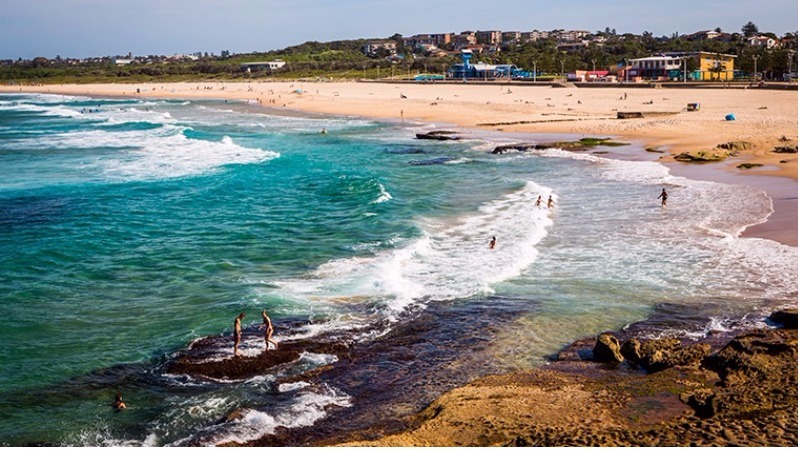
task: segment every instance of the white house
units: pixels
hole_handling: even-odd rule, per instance
[[[754,36],[747,39],[750,46],[754,46],[761,47],[768,49],[772,49],[777,45],[777,41],[775,39],[765,36]]]
[[[276,61],[258,62],[253,62],[243,63],[239,66],[248,73],[252,70],[265,70],[263,69],[271,70],[275,70],[281,68],[286,65],[286,62],[281,60],[274,60]]]

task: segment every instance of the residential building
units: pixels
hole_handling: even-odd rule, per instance
[[[768,49],[772,49],[778,45],[778,41],[770,37],[766,36],[755,36],[747,39],[750,46],[754,46]]]
[[[366,43],[363,48],[363,53],[368,56],[377,54],[380,50],[386,50],[390,54],[395,54],[397,49],[397,43],[392,40],[382,40],[378,41],[371,41]]]
[[[500,44],[502,39],[502,32],[498,30],[492,30],[490,31],[476,31],[475,35],[479,43],[494,45]]]
[[[476,45],[477,43],[476,33],[472,31],[464,31],[454,37],[454,43],[457,48],[464,48],[472,45]]]
[[[507,32],[502,32],[502,43],[519,43],[522,39],[522,33],[518,31],[511,31]]]
[[[546,31],[542,31],[534,30],[529,34],[529,38],[528,40],[536,42],[536,41],[540,40],[547,39],[550,37],[550,33]]]

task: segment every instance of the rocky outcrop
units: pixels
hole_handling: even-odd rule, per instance
[[[538,148],[537,144],[529,143],[520,143],[518,144],[509,144],[497,146],[491,153],[494,154],[503,154],[512,151],[516,151],[523,152],[532,149]]]
[[[569,151],[585,151],[593,148],[597,146],[605,146],[612,147],[629,145],[629,143],[612,141],[608,138],[587,137],[576,141],[562,141],[539,143],[526,143],[508,144],[497,146],[492,152],[492,154],[502,154],[514,150],[524,152],[532,149],[539,150],[556,148]]]
[[[754,147],[752,143],[745,141],[729,141],[729,142],[718,144],[716,148],[728,151],[731,156],[735,155],[742,151],[748,150]]]
[[[685,346],[677,339],[655,339],[642,342],[636,339],[631,339],[625,342],[621,349],[622,355],[633,363],[640,366],[650,373],[661,371],[673,366],[690,367],[699,367],[705,357],[711,353],[711,347],[707,344],[694,344]]]
[[[416,139],[427,140],[437,140],[441,141],[450,140],[459,140],[462,138],[454,131],[439,130],[435,131],[431,131],[426,133],[416,133]]]
[[[624,358],[620,352],[620,344],[617,338],[613,335],[609,333],[604,333],[597,337],[597,341],[593,350],[594,359],[599,362],[616,363],[624,362]]]
[[[544,368],[486,377],[443,395],[410,421],[406,432],[381,437],[378,441],[347,442],[347,446],[644,446],[797,446],[797,330],[773,329],[746,333],[733,339],[698,367],[683,365],[645,375],[625,370],[625,365],[610,367],[573,359],[558,361]],[[671,338],[648,341],[626,341],[625,353],[645,359],[659,353],[676,358],[681,343]],[[596,340],[606,347],[613,347],[613,334],[604,333]]]
[[[787,309],[774,312],[770,315],[769,320],[775,323],[779,324],[785,328],[792,329],[798,329],[798,308],[792,309]]]

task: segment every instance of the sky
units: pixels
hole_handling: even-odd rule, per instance
[[[40,56],[48,58],[78,58],[132,54],[136,56],[181,54],[199,52],[219,54],[225,49],[233,53],[264,52],[306,42],[367,38],[385,38],[397,33],[406,36],[422,33],[460,32],[465,30],[546,31],[555,29],[597,31],[614,28],[619,34],[651,32],[658,37],[720,28],[726,32],[740,32],[743,25],[751,21],[763,32],[773,32],[779,36],[798,30],[798,0],[678,0],[662,1],[640,0],[457,0],[111,0],[0,0],[0,59],[30,59]]]

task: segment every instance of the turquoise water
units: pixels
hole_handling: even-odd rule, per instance
[[[274,379],[222,384],[170,379],[161,373],[158,365],[199,337],[230,332],[235,314],[247,311],[246,326],[258,323],[260,309],[268,308],[277,323],[319,319],[323,325],[281,331],[276,338],[283,341],[335,328],[356,330],[368,323],[386,323],[389,331],[408,311],[433,305],[456,309],[489,303],[497,296],[514,298],[524,312],[497,331],[489,355],[498,369],[535,365],[573,339],[641,320],[665,302],[694,312],[701,325],[671,331],[690,336],[760,322],[771,308],[797,302],[797,249],[766,240],[738,238],[745,226],[764,221],[771,211],[771,199],[755,189],[675,178],[659,163],[610,160],[597,155],[549,150],[523,154],[489,155],[500,138],[489,136],[458,142],[414,141],[413,133],[431,129],[426,125],[379,123],[359,119],[280,116],[235,103],[95,99],[37,95],[0,95],[0,331],[0,442],[15,445],[38,442],[66,445],[164,445],[203,435],[208,443],[250,439],[271,433],[276,426],[301,427],[314,424],[332,409],[348,409],[354,394],[336,386],[274,386]],[[123,390],[136,406],[120,415],[108,412],[115,390]],[[248,420],[220,428],[214,422],[236,408],[249,408]],[[310,355],[297,365],[308,368],[336,362],[325,355]],[[533,206],[539,195],[557,200],[553,210]],[[663,186],[670,192],[669,208],[662,210],[656,197]],[[244,342],[246,355],[263,351],[263,342]],[[274,392],[281,392],[282,410],[274,407]],[[490,236],[497,236],[498,248],[488,251]],[[382,338],[380,334],[357,337],[365,342]]]

